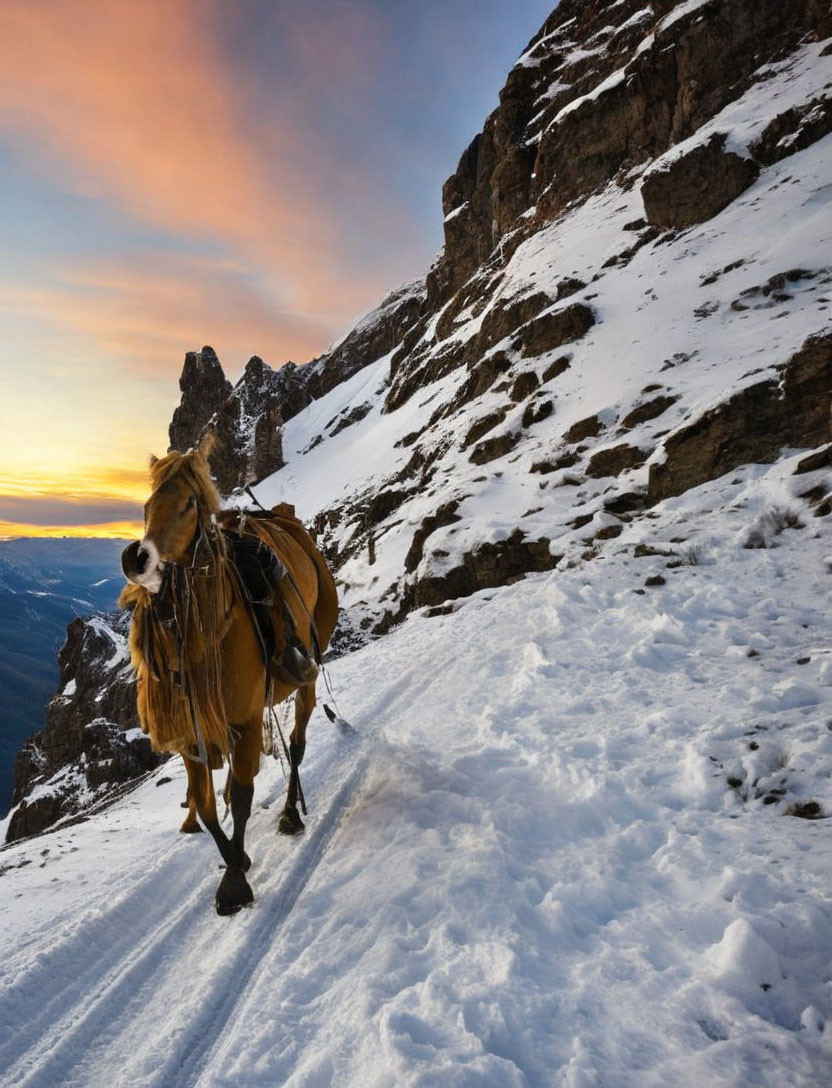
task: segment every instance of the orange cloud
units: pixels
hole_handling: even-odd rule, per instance
[[[23,471],[4,469],[0,491],[0,504],[7,501],[53,500],[65,503],[85,504],[121,501],[142,503],[147,496],[149,485],[148,459],[133,469],[122,466],[70,466],[68,471],[33,466]]]
[[[57,537],[110,538],[130,540],[140,538],[143,534],[143,524],[139,522],[114,522],[84,526],[74,526],[58,525],[46,526],[7,521],[0,519],[0,540],[21,537]]]
[[[250,355],[259,354],[275,366],[289,359],[302,363],[319,353],[333,338],[333,329],[303,315],[284,311],[261,283],[231,262],[169,254],[117,263],[110,259],[62,268],[41,276],[37,283],[5,282],[0,293],[0,313],[26,314],[61,331],[82,336],[91,354],[126,365],[136,373],[172,376],[179,372],[185,352],[211,342],[229,370],[242,365]]]
[[[39,167],[88,195],[116,201],[139,219],[176,234],[215,242],[273,272],[275,293],[290,307],[336,310],[342,321],[378,289],[333,267],[338,228],[305,168],[309,159],[302,132],[295,132],[279,102],[268,120],[268,150],[247,113],[242,80],[228,69],[218,44],[219,6],[206,0],[111,0],[103,4],[93,0],[5,0],[0,7],[0,127]]]

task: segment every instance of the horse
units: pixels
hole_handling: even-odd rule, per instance
[[[220,497],[210,475],[208,460],[214,441],[210,431],[195,448],[150,460],[151,493],[144,509],[145,536],[124,548],[122,566],[128,582],[119,603],[132,610],[129,646],[137,683],[137,706],[141,723],[156,750],[180,753],[187,769],[189,814],[181,830],[198,830],[196,815],[212,836],[226,867],[214,899],[218,914],[230,916],[254,901],[246,875],[252,863],[245,849],[245,833],[264,744],[263,712],[295,693],[295,716],[288,749],[290,772],[285,804],[277,823],[280,834],[298,834],[305,827],[296,807],[300,796],[299,769],[305,751],[307,723],[316,704],[317,665],[336,625],[338,610],[337,589],[326,563],[306,530],[285,504],[264,517],[247,517],[235,511],[222,512]],[[267,546],[275,576],[271,611],[274,647],[269,657],[257,613],[263,602],[253,602],[234,559],[233,540],[257,540],[256,548]],[[218,821],[212,773],[227,758],[231,764],[226,795],[234,823],[230,838]]]

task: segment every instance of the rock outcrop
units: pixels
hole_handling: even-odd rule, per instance
[[[58,820],[77,813],[113,790],[159,764],[161,757],[151,751],[149,740],[140,732],[135,701],[135,688],[127,647],[128,616],[119,613],[72,620],[67,630],[67,639],[59,653],[60,687],[47,707],[45,728],[26,742],[16,758],[13,808],[7,834],[7,842],[38,833]]]
[[[711,218],[728,205],[755,181],[759,173],[759,166],[753,159],[741,156],[725,148],[725,134],[714,134],[707,143],[699,145],[674,160],[664,170],[650,171],[641,188],[647,220],[655,226],[665,229],[682,229]]]
[[[829,411],[832,388],[832,334],[811,337],[781,369],[778,377],[752,384],[708,411],[694,422],[676,431],[664,444],[665,460],[651,466],[649,480],[649,498],[653,502],[676,495],[722,475],[742,464],[750,462],[765,463],[773,461],[786,447],[811,448],[832,440],[832,422]]]
[[[170,448],[183,451],[195,445],[207,424],[220,409],[232,391],[232,385],[226,378],[213,347],[206,346],[200,351],[187,352],[179,384],[181,395],[180,404],[174,412],[169,431]]]
[[[450,300],[471,277],[503,264],[517,245],[572,203],[655,158],[696,131],[750,86],[761,66],[787,56],[801,41],[826,39],[832,32],[832,12],[822,0],[714,0],[681,6],[673,0],[617,0],[562,0],[510,73],[497,107],[461,158],[456,171],[444,186],[445,247],[428,278],[429,306],[436,309]],[[826,124],[814,117],[815,132]]]
[[[324,355],[302,366],[289,361],[274,369],[257,356],[252,357],[234,387],[226,378],[216,354],[210,346],[187,354],[180,382],[183,397],[170,425],[170,449],[185,449],[195,444],[203,433],[210,429],[218,439],[210,462],[221,493],[227,494],[261,480],[283,466],[281,426],[310,404],[366,366],[392,351],[419,317],[424,309],[424,284],[418,280],[390,294]]]

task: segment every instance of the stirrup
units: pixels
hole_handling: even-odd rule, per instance
[[[312,684],[316,681],[319,668],[299,638],[294,637],[285,648],[279,665],[300,685]]]

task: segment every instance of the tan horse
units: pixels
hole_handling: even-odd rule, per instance
[[[304,828],[297,809],[299,790],[298,769],[304,755],[307,723],[316,704],[314,664],[334,631],[338,610],[336,586],[320,553],[300,523],[286,513],[253,523],[253,531],[237,523],[238,536],[254,535],[265,541],[279,560],[277,596],[282,598],[274,609],[276,650],[267,667],[261,639],[243,582],[230,555],[226,534],[219,528],[220,499],[210,477],[207,458],[214,441],[206,437],[197,449],[151,460],[152,493],[145,507],[145,536],[124,549],[122,564],[129,583],[122,595],[122,605],[133,608],[130,642],[140,719],[156,750],[180,752],[186,765],[191,810],[182,830],[197,830],[196,813],[214,839],[227,867],[216,893],[217,913],[231,915],[254,899],[245,875],[251,865],[243,844],[262,750],[264,706],[278,704],[295,691],[295,724],[290,739],[290,781],[278,831],[293,835]],[[219,825],[212,774],[226,756],[231,760],[229,799],[234,823],[230,839]]]

